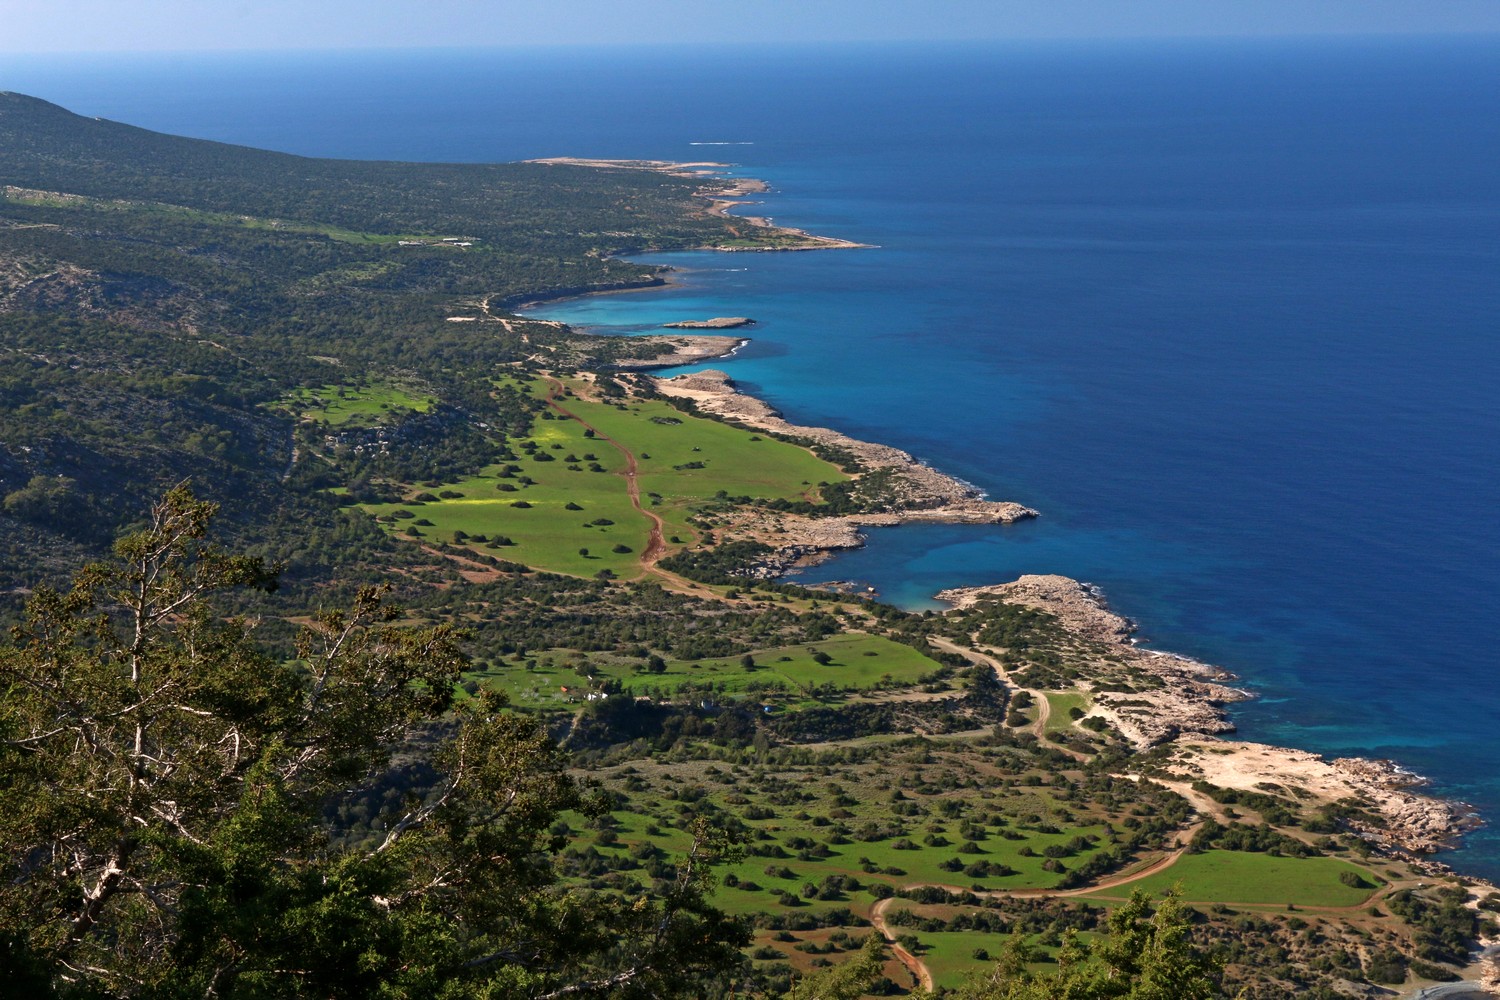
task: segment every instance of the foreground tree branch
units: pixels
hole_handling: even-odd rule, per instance
[[[402,627],[384,588],[364,588],[349,609],[315,612],[290,657],[257,647],[247,622],[217,613],[213,601],[225,589],[274,588],[277,571],[259,560],[225,553],[207,541],[214,508],[179,486],[152,509],[146,529],[119,541],[117,562],[87,567],[69,592],[38,591],[0,662],[0,816],[0,994],[34,997],[407,997],[690,996],[737,964],[745,930],[706,904],[707,866],[724,848],[702,829],[670,888],[659,899],[562,890],[549,860],[559,845],[548,829],[562,810],[585,806],[561,751],[536,720],[487,695],[453,706],[453,694],[465,663],[454,629]],[[379,819],[385,833],[372,845],[337,846],[329,807],[385,774],[419,735],[436,781]]]

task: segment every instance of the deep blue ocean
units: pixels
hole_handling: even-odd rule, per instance
[[[999,497],[1038,507],[1042,519],[1008,528],[911,526],[873,532],[867,549],[836,559],[808,579],[859,578],[902,605],[925,606],[936,589],[1056,571],[1100,584],[1152,643],[1232,668],[1260,697],[1233,712],[1243,737],[1331,753],[1391,757],[1434,779],[1436,791],[1473,802],[1494,822],[1446,860],[1477,874],[1500,874],[1500,126],[1500,38],[682,50],[678,48],[154,57],[6,57],[0,87],[155,129],[314,155],[474,162],[554,155],[730,160],[775,187],[756,210],[784,223],[879,246],[851,252],[664,256],[681,279],[671,290],[556,302],[543,315],[606,329],[647,329],[671,319],[753,315],[753,345],[721,366],[794,419],[897,445]]]

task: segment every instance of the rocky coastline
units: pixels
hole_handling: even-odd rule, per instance
[[[1026,576],[1007,584],[942,591],[937,597],[962,608],[990,596],[1053,614],[1062,628],[1085,641],[1106,647],[1114,660],[1158,679],[1160,689],[1127,693],[1093,690],[1090,714],[1102,717],[1140,749],[1164,745],[1168,752],[1159,774],[1185,782],[1201,780],[1220,787],[1259,792],[1274,786],[1327,803],[1358,801],[1379,823],[1357,818],[1348,821],[1349,828],[1367,841],[1394,855],[1414,860],[1453,846],[1455,839],[1478,824],[1471,806],[1418,792],[1427,782],[1391,761],[1343,757],[1330,760],[1311,752],[1219,738],[1234,729],[1225,706],[1252,696],[1230,684],[1232,673],[1188,658],[1143,648],[1132,641],[1135,624],[1110,610],[1099,589],[1062,576]]]
[[[705,320],[689,320],[673,322],[662,324],[664,328],[673,329],[730,329],[754,325],[756,321],[748,317],[717,317]]]
[[[1099,589],[1059,575],[1027,575],[1006,584],[945,590],[935,596],[962,609],[988,597],[1050,613],[1065,631],[1102,649],[1112,662],[1155,679],[1160,686],[1126,693],[1102,690],[1092,692],[1094,707],[1089,714],[1100,716],[1134,745],[1143,749],[1183,737],[1218,735],[1235,731],[1224,706],[1250,698],[1250,694],[1227,683],[1236,679],[1227,671],[1183,656],[1146,649],[1132,642],[1136,624],[1110,610]]]
[[[609,362],[608,367],[619,370],[645,370],[694,364],[730,356],[750,341],[746,338],[718,335],[646,335],[631,338],[632,343],[641,345],[656,352],[642,357],[617,359]]]
[[[711,370],[652,380],[654,390],[664,395],[691,401],[700,412],[759,430],[834,448],[854,455],[865,475],[876,472],[887,475],[891,496],[887,510],[817,518],[771,511],[753,513],[733,528],[732,535],[772,545],[774,551],[758,567],[757,576],[778,576],[790,568],[816,562],[834,551],[859,547],[864,543],[862,528],[910,523],[1006,524],[1040,515],[1019,503],[987,500],[974,487],[942,473],[895,447],[857,440],[834,430],[792,424],[766,402],[738,391],[732,379],[722,370]]]

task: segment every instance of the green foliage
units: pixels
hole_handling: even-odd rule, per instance
[[[785,995],[784,1000],[857,1000],[868,993],[881,974],[884,958],[884,943],[878,935],[870,934],[856,957],[803,979],[795,984]]]
[[[583,804],[563,755],[535,719],[505,711],[498,698],[478,697],[447,713],[463,661],[449,627],[407,628],[377,590],[362,592],[350,610],[316,612],[297,642],[297,660],[285,663],[257,648],[247,622],[215,613],[214,595],[226,589],[273,586],[274,568],[207,543],[212,506],[179,487],[153,509],[145,529],[119,541],[116,562],[86,568],[69,592],[37,591],[11,646],[0,651],[0,850],[0,933],[17,981],[49,984],[33,993],[122,997],[479,997],[585,993],[598,996],[689,995],[736,962],[745,930],[705,903],[708,864],[727,852],[724,841],[702,826],[673,880],[635,897],[556,893],[550,827],[560,811]],[[324,807],[390,767],[396,750],[420,733],[433,743],[431,788],[384,814],[378,839],[342,849],[331,848]]]
[[[711,549],[688,551],[660,560],[660,564],[663,568],[701,582],[724,585],[743,583],[752,564],[772,551],[770,547],[762,543],[747,541],[737,541],[721,544]]]
[[[510,302],[561,292],[659,283],[651,269],[611,256],[618,249],[702,246],[727,234],[728,222],[706,213],[697,180],[654,172],[537,164],[449,165],[317,160],[168,136],[75,115],[34,98],[0,93],[0,302],[0,441],[0,497],[12,498],[0,515],[0,571],[20,582],[61,584],[76,563],[76,545],[96,550],[165,487],[192,477],[207,498],[233,501],[237,533],[288,556],[290,582],[358,566],[367,555],[389,567],[403,562],[378,535],[326,546],[327,535],[348,533],[335,507],[316,496],[328,486],[347,486],[356,500],[378,501],[379,479],[450,480],[475,473],[492,459],[497,440],[529,427],[528,404],[506,390],[490,391],[497,366],[572,344],[573,335],[546,325],[498,319],[473,305],[483,299],[496,315]],[[605,338],[590,338],[592,353],[605,358],[629,350]],[[441,243],[444,236],[463,237],[467,247]],[[449,324],[451,312],[474,321]],[[302,411],[320,419],[296,424]],[[55,488],[67,479],[83,490]]]
[[[92,499],[83,494],[76,480],[62,476],[35,475],[22,487],[4,496],[3,509],[6,514],[68,533],[89,533],[89,527],[94,518]]]
[[[968,984],[957,995],[964,1000],[1161,1000],[1211,1000],[1219,996],[1220,971],[1194,947],[1189,937],[1189,912],[1176,893],[1169,893],[1152,910],[1150,896],[1138,890],[1109,916],[1107,934],[1086,948],[1070,932],[1058,954],[1056,972],[1032,973],[1025,964],[1028,956],[1018,944],[1008,951],[991,975]]]
[[[1412,927],[1417,957],[1429,963],[1444,963],[1463,964],[1467,959],[1471,942],[1477,937],[1479,920],[1476,913],[1466,905],[1467,894],[1462,887],[1450,886],[1424,891],[1403,889],[1385,898],[1391,911]]]

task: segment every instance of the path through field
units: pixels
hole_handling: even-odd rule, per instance
[[[621,454],[627,464],[623,474],[629,499],[633,508],[651,523],[647,544],[639,559],[643,571],[660,579],[675,590],[701,596],[706,595],[717,596],[706,587],[679,575],[660,568],[657,564],[667,550],[663,532],[665,524],[661,517],[641,503],[638,476],[639,467],[636,456],[623,444],[593,426],[557,401],[564,391],[563,383],[551,375],[543,375],[550,386],[544,402],[557,413],[578,423],[593,433],[594,439],[607,443]]]
[[[930,970],[919,958],[902,946],[896,943],[896,935],[890,928],[884,917],[885,911],[896,897],[889,897],[876,902],[871,911],[871,923],[890,945],[894,955],[912,974],[922,989],[930,992],[933,988],[933,980]]]
[[[963,646],[938,636],[931,636],[928,642],[940,649],[963,656],[972,663],[990,666],[1004,686],[1028,694],[1038,709],[1037,718],[1028,728],[1039,742],[1044,742],[1080,760],[1085,759],[1085,755],[1047,740],[1045,734],[1051,711],[1050,701],[1042,690],[1022,688],[1016,685],[1003,665],[994,657],[970,647]]]

